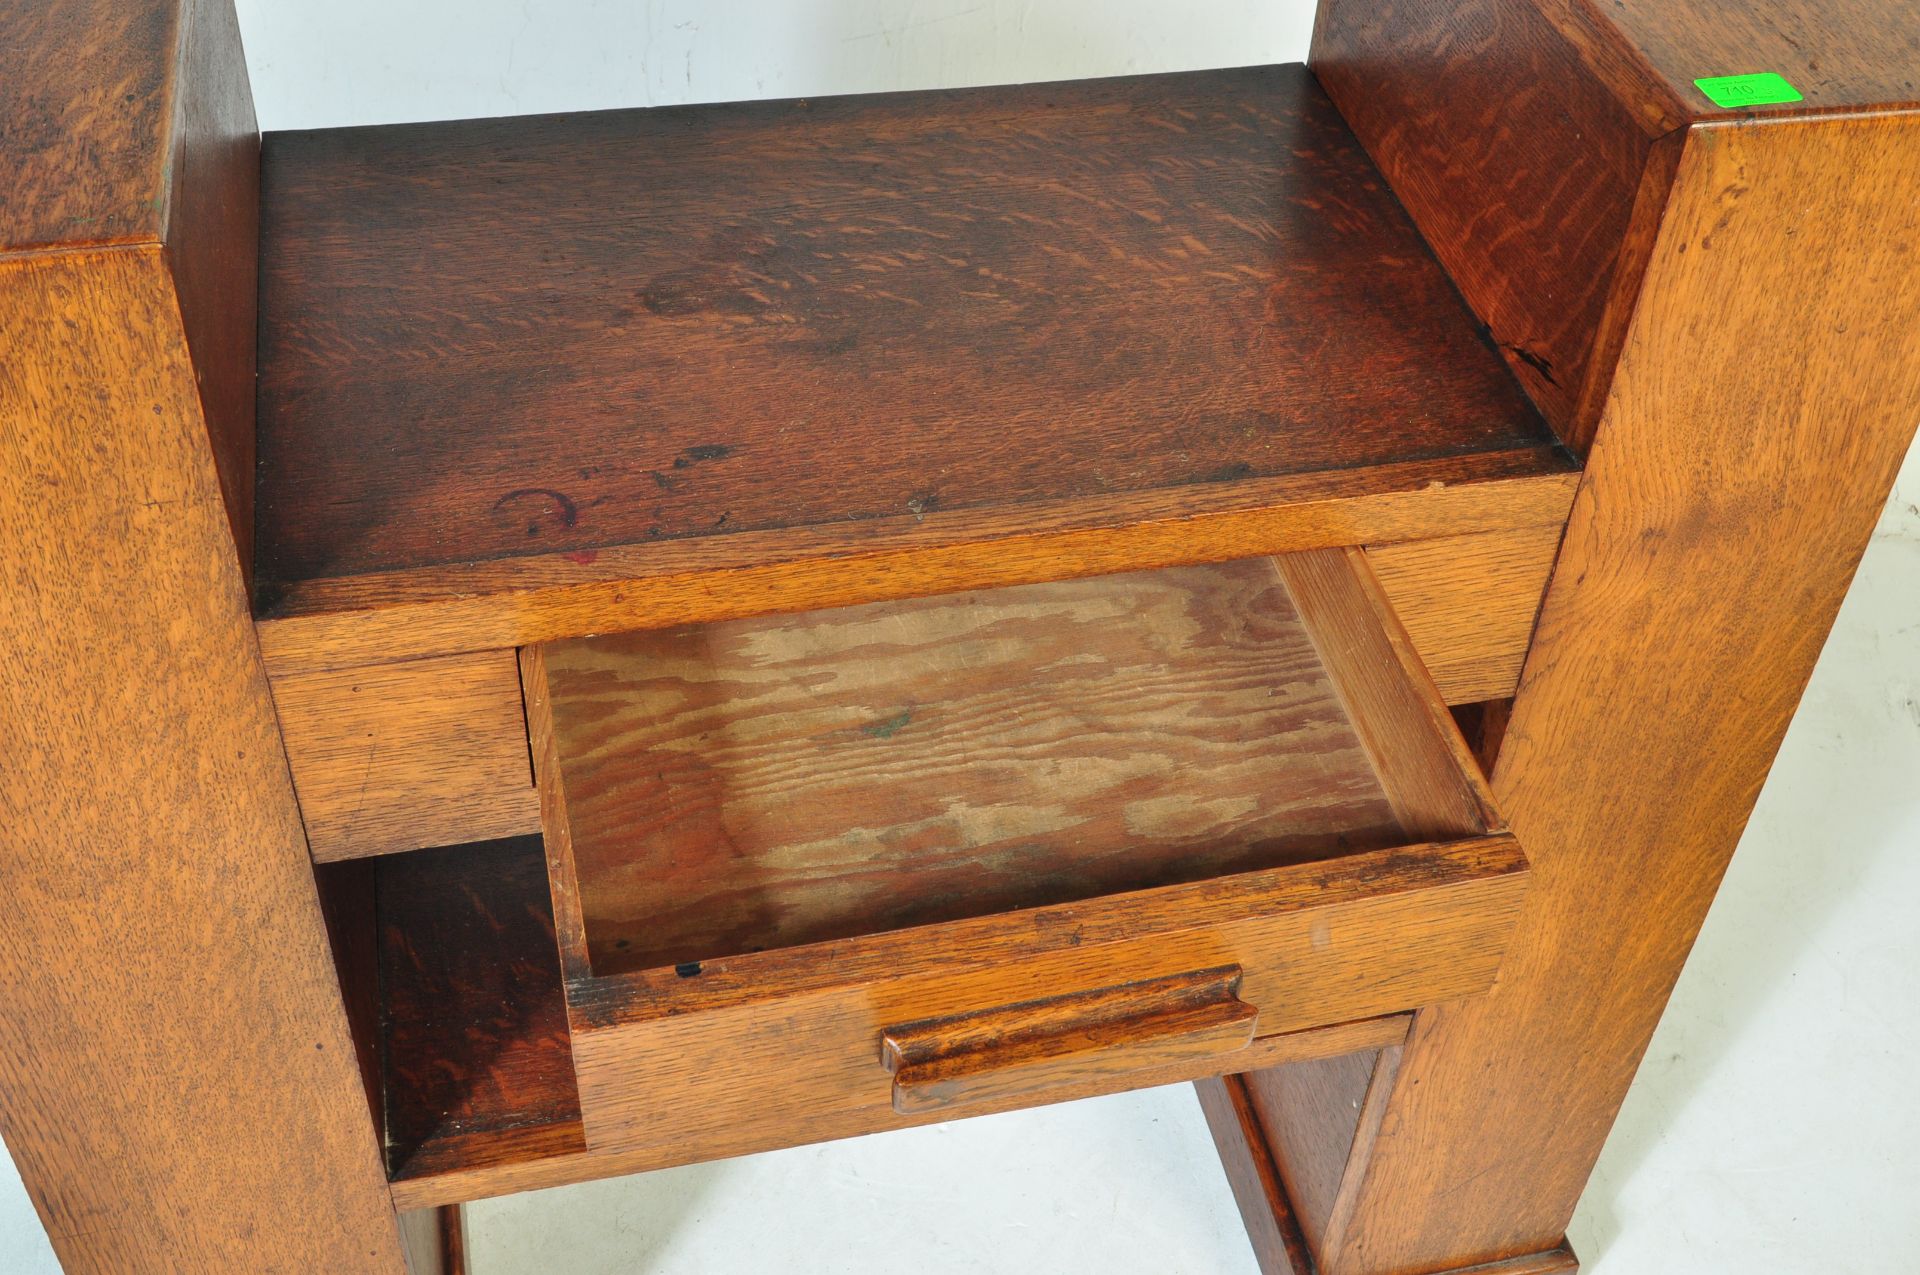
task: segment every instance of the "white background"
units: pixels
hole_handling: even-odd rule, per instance
[[[1920,976],[1920,796],[1920,510],[1900,494],[1886,516],[1709,922],[1571,1230],[1591,1275],[1803,1275],[1902,1270],[1920,1250],[1920,1109],[1911,1090]],[[726,0],[639,4],[583,0],[241,0],[240,11],[263,129],[1028,81],[1303,59],[1312,9],[1300,0],[1059,0],[1041,4],[997,0]],[[478,1275],[865,1271],[908,1264],[920,1272],[1253,1272],[1254,1267],[1189,1089],[1175,1088],[481,1204],[473,1211]],[[58,1269],[17,1178],[0,1163],[0,1274],[37,1275]],[[1901,490],[1920,499],[1920,466],[1910,460]]]

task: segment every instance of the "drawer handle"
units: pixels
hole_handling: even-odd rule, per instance
[[[1258,1010],[1237,998],[1241,969],[1229,966],[946,1017],[925,1019],[884,1029],[881,1061],[893,1077],[892,1106],[904,1115],[964,1104],[1017,1099],[1050,1091],[1050,1101],[1103,1091],[1103,1081],[1149,1068],[1208,1058],[1247,1047],[1254,1035]]]

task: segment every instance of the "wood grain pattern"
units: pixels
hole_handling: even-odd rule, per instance
[[[261,611],[316,658],[312,618],[540,586],[581,604],[585,585],[704,571],[713,553],[745,555],[745,564],[885,549],[917,537],[957,547],[1051,529],[1096,531],[1200,514],[1248,515],[1326,496],[1321,477],[1348,498],[1565,472],[1567,464],[1310,74],[1296,66],[1026,87],[301,133],[267,139],[261,402]]]
[[[77,0],[59,5],[11,4],[0,24],[0,117],[8,121],[0,145],[9,181],[8,198],[0,209],[0,253],[131,243],[157,243],[163,238],[170,185],[164,168],[174,129],[173,106],[183,5],[180,0]]]
[[[544,1145],[530,1132],[501,1136],[498,1152],[461,1163],[447,1162],[432,1173],[397,1179],[391,1189],[401,1207],[421,1207],[451,1201],[465,1201],[643,1172],[670,1165],[767,1150],[766,1133],[746,1127],[721,1140],[707,1141],[681,1152],[660,1145],[631,1150],[582,1148],[577,1124],[551,1126]],[[1384,1036],[1404,1035],[1406,1018],[1397,1016],[1255,1039],[1239,1060],[1251,1067],[1265,1067],[1380,1045]],[[828,1113],[811,1130],[816,1140],[850,1137],[945,1121],[952,1114],[938,1110],[903,1116],[887,1105],[855,1112]],[[1065,1101],[1092,1095],[1192,1082],[1217,1070],[1211,1059],[1189,1060],[1132,1073],[1117,1083],[1102,1083],[1097,1091],[1062,1088],[1052,1100]],[[968,1115],[980,1115],[1032,1106],[1031,1096],[1021,1094],[969,1107]],[[477,1142],[466,1149],[479,1151]]]
[[[321,909],[376,1142],[383,1147],[386,1141],[386,1105],[381,1020],[380,954],[376,898],[378,881],[372,860],[359,860],[320,866],[314,873]]]
[[[258,185],[258,139],[232,0],[72,0],[58,4],[10,6],[0,21],[0,170],[8,173],[8,197],[0,210],[0,254],[140,244],[165,245],[238,557],[245,565],[251,558]]]
[[[1157,494],[958,514],[720,537],[672,546],[615,548],[588,555],[548,556],[302,584],[288,589],[279,614],[257,620],[264,656],[274,676],[636,630],[1239,558],[1294,550],[1419,539],[1564,522],[1579,477],[1558,447],[1509,454],[1415,462]]]
[[[402,1245],[406,1255],[408,1275],[468,1275],[467,1253],[468,1245],[464,1211],[458,1204],[406,1212],[399,1215]]]
[[[1301,576],[1313,592],[1311,614],[1297,618],[1273,561],[1257,560],[856,609],[782,624],[744,624],[562,644],[523,652],[523,672],[584,1124],[596,1150],[738,1146],[751,1101],[754,1147],[809,1140],[888,1100],[873,1060],[884,1027],[1232,964],[1244,968],[1243,998],[1279,1033],[1476,993],[1497,966],[1501,915],[1524,880],[1523,862],[1485,806],[1474,766],[1355,551],[1331,551]],[[1365,843],[1404,844],[1444,826],[1434,768],[1454,768],[1454,843],[1351,853]],[[1317,664],[1329,634],[1339,649],[1392,648],[1382,661]],[[1147,820],[1166,797],[1187,822]],[[1409,779],[1370,774],[1382,761],[1407,768]],[[1404,808],[1423,833],[1400,827],[1392,812]],[[1335,697],[1366,723],[1349,727]]]
[[[271,687],[313,857],[320,862],[482,840],[539,830],[538,797],[533,788],[516,656],[511,650],[397,665],[279,678]]]
[[[1311,66],[1535,401],[1564,440],[1584,454],[1627,319],[1677,150],[1656,141],[1685,123],[1678,110],[1622,91],[1642,74],[1611,28],[1581,0],[1325,0],[1318,13]]]
[[[1220,566],[1140,573],[779,618],[599,638],[547,647],[544,667],[591,966],[599,974],[655,968],[1212,877],[1407,840],[1272,562],[1258,558]],[[1462,837],[1487,826],[1461,818],[1446,832]]]
[[[1563,522],[1514,530],[1369,546],[1366,557],[1387,599],[1447,703],[1462,706],[1511,696],[1517,684],[1541,601],[1558,552],[1564,526]]]
[[[1268,1141],[1266,1130],[1253,1106],[1245,1074],[1231,1074],[1195,1081],[1196,1092],[1262,1275],[1313,1275],[1312,1262]]]
[[[1402,834],[1411,840],[1443,840],[1503,826],[1481,773],[1360,549],[1346,548],[1282,556],[1273,560],[1345,711],[1369,757]]]
[[[1875,110],[1920,108],[1920,27],[1916,27],[1911,6],[1901,0],[1846,0],[1842,4],[1813,0],[1686,0],[1619,0],[1604,7],[1605,19],[1616,25],[1619,39],[1646,68],[1649,96],[1663,88],[1689,120],[1780,117]],[[1804,102],[1733,111],[1716,108],[1693,84],[1696,78],[1765,70],[1780,73],[1805,95]]]
[[[7,1095],[0,1124],[55,1249],[68,1270],[398,1271],[401,1261],[299,826],[169,276],[157,247],[9,258],[0,269],[0,487],[0,707],[10,746],[0,777],[0,886],[10,906],[0,937],[0,1087]]]
[[[0,1126],[58,1256],[68,1271],[200,1270],[398,1272],[402,1260],[254,637],[243,576],[251,469],[255,143],[237,28],[227,0],[78,0],[5,6],[0,29],[0,341],[0,709],[10,746],[0,777],[0,877],[10,914],[1,932]]]
[[[328,874],[365,871],[379,873],[385,1107],[396,1132],[390,1143],[395,1201],[407,1209],[614,1175],[777,1145],[794,1134],[753,1119],[713,1131],[696,1143],[664,1142],[639,1149],[587,1148],[582,1133],[559,969],[555,959],[542,846],[534,837],[328,866]],[[1235,1064],[1253,1067],[1397,1044],[1405,1038],[1406,1017],[1383,1017],[1257,1039]],[[824,1111],[806,1129],[812,1138],[844,1137],[948,1117],[938,1110],[902,1117],[885,1100],[856,1110]],[[1054,1087],[1052,1099],[1190,1080],[1218,1066],[1205,1058]],[[970,1105],[969,1113],[1030,1105],[1031,1094],[1014,1094]],[[882,1082],[877,1026],[861,1063]]]
[[[186,0],[182,9],[172,107],[175,122],[162,176],[166,183],[164,243],[179,300],[183,329],[194,364],[205,422],[239,561],[250,577],[254,531],[255,415],[260,176],[260,142],[233,0]]]
[[[377,861],[380,1028],[388,1171],[398,1178],[455,1162],[472,1168],[492,1156],[512,1153],[530,1135],[543,1146],[579,1150],[579,1103],[542,849],[536,836],[395,855]]]
[[[1423,1010],[1406,1050],[1399,1085],[1335,1274],[1423,1269],[1547,1250],[1556,1246],[1727,863],[1920,416],[1920,305],[1912,246],[1920,237],[1920,116],[1895,114],[1694,128],[1531,652],[1492,785],[1536,867],[1526,918],[1494,993],[1479,1003]],[[1728,339],[1728,315],[1768,316],[1768,342]],[[1444,1191],[1447,1209],[1424,1206]]]
[[[1241,996],[1276,1034],[1483,991],[1497,968],[1506,916],[1523,887],[1524,869],[1509,842],[1494,839],[1451,847],[1398,850],[924,929],[672,970],[569,982],[575,1058],[589,1141],[604,1150],[652,1148],[660,1164],[787,1145],[874,1127],[874,1113],[890,1109],[889,1087],[875,1061],[878,1036],[886,1024],[1007,1003],[1038,990],[1065,993],[1232,962],[1247,970]],[[1059,1091],[1050,1101],[1131,1086],[1131,1078],[1109,1078],[1100,1089]]]
[[[1299,1223],[1252,1087],[1257,1073],[1210,1077],[1194,1082],[1199,1100],[1245,1225],[1262,1275],[1315,1275],[1318,1270]],[[1576,1275],[1580,1263],[1563,1239],[1556,1247],[1538,1253],[1448,1270],[1438,1275]],[[1342,1062],[1342,1057],[1330,1051],[1319,1059],[1299,1059],[1297,1063]],[[1373,1058],[1378,1051],[1368,1050],[1363,1058]],[[1381,1042],[1382,1050],[1399,1042]],[[1380,1088],[1369,1085],[1370,1098]],[[1288,1063],[1275,1071],[1293,1070]]]
[[[1251,1043],[1257,1028],[1258,1011],[1237,998],[1240,969],[1227,967],[888,1027],[881,1034],[882,1061],[893,1080],[892,1107],[900,1113],[955,1109],[997,1098],[1058,1093],[1063,1086],[1101,1085],[1107,1077],[1200,1060],[1224,1068]]]
[[[1290,1214],[1299,1228],[1310,1253],[1317,1257],[1327,1251],[1326,1238],[1337,1198],[1361,1126],[1365,1098],[1384,1051],[1370,1051],[1319,1060],[1308,1060],[1243,1076],[1247,1094],[1284,1188]]]

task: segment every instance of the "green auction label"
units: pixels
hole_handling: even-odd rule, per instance
[[[1761,73],[1696,79],[1694,83],[1715,106],[1725,109],[1739,109],[1803,101],[1803,95],[1779,73]]]

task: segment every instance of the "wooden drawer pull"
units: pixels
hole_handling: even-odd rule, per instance
[[[1258,1011],[1237,998],[1241,969],[1230,966],[942,1018],[926,1019],[885,1029],[882,1040],[882,1062],[893,1076],[892,1105],[900,1113],[922,1112],[960,1104],[1014,1098],[1165,1064],[1228,1053],[1246,1047],[1253,1038]]]

